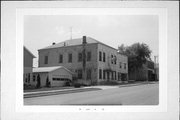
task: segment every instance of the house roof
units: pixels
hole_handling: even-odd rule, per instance
[[[49,46],[44,48],[38,50],[48,49],[62,47],[66,46],[70,46],[81,45],[83,40],[81,39],[83,38],[75,38],[77,39],[66,40],[62,42],[52,45]],[[90,37],[86,37],[86,40],[87,44],[95,43],[99,43],[112,48],[116,50],[118,50],[101,42],[95,39]]]
[[[24,49],[34,58],[37,58],[27,49],[24,45]]]
[[[33,68],[33,73],[47,72],[51,72],[56,70],[59,69],[64,69],[72,74],[73,74],[71,71],[66,68],[62,66],[55,66],[51,67],[41,67]]]

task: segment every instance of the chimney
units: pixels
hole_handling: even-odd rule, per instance
[[[83,44],[86,44],[87,43],[86,38],[86,36],[83,36]]]
[[[57,43],[53,42],[52,45],[55,45]]]

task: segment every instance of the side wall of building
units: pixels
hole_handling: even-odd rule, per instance
[[[97,50],[98,57],[100,57],[99,55],[101,51],[102,60],[100,61],[99,59],[101,58],[98,58],[98,72],[99,70],[98,74],[99,78],[98,79],[99,83],[100,81],[109,80],[116,80],[121,81],[121,75],[122,73],[126,75],[128,78],[127,73],[128,75],[128,60],[126,56],[122,55],[117,53],[117,50],[116,50],[112,48],[102,44],[98,44],[98,52]],[[101,79],[100,77],[100,71],[102,71],[102,75]],[[105,53],[105,63],[103,59],[104,55]],[[120,61],[121,63],[121,68],[120,65]],[[105,78],[104,76],[103,74],[105,74]],[[105,73],[103,73],[104,72],[105,70]],[[117,62],[114,62],[115,61]]]
[[[31,84],[32,80],[32,69],[33,61],[33,57],[24,47],[24,52],[23,56],[24,54],[23,58],[24,62],[23,64],[24,68],[23,71],[24,69],[23,74],[24,72],[23,76],[23,80],[24,84]]]

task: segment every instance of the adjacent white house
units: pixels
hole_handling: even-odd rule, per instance
[[[64,67],[62,66],[54,66],[52,67],[43,67],[33,68],[33,83],[31,84],[35,85],[40,84],[41,87],[47,86],[48,82],[50,86],[65,86],[66,82],[72,81],[72,77],[73,73]],[[38,80],[38,76],[39,78],[41,80]]]
[[[24,45],[23,56],[24,54],[23,59],[24,59],[23,68],[24,66],[23,73],[23,81],[24,85],[30,85],[32,81],[32,74],[33,62],[33,58],[35,58],[35,57]]]

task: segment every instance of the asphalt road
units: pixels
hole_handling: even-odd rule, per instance
[[[95,91],[82,92],[76,93],[64,94],[47,96],[30,98],[25,98],[24,101],[24,105],[158,105],[159,99],[159,84],[146,84],[144,85],[134,86],[126,87],[114,88],[101,90]]]

